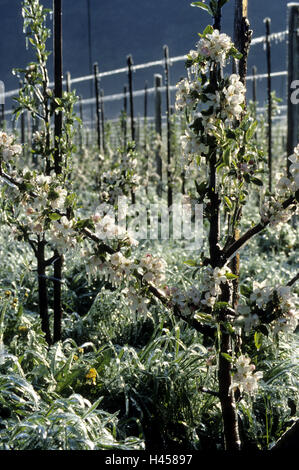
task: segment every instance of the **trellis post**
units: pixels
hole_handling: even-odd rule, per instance
[[[159,74],[155,74],[154,78],[155,94],[155,132],[157,137],[158,135],[161,140],[162,138],[162,100],[161,96],[162,76]],[[157,147],[156,152],[156,165],[157,173],[159,177],[159,182],[157,188],[157,193],[160,197],[162,194],[162,162],[161,153],[159,147]]]
[[[124,85],[123,92],[123,109],[122,124],[124,148],[124,151],[126,151],[127,143],[127,87],[128,86]]]
[[[127,57],[128,73],[129,95],[130,107],[131,129],[131,140],[135,142],[135,129],[134,112],[133,91],[133,78],[132,74],[133,60],[132,55],[128,55]]]
[[[267,67],[267,89],[268,111],[268,165],[269,179],[268,186],[270,193],[272,190],[272,94],[271,71],[271,50],[270,35],[270,31],[271,19],[266,17],[264,21],[266,26],[266,45]]]
[[[99,81],[98,77],[99,73],[99,70],[98,63],[94,63],[94,82],[95,88],[96,108],[96,120],[97,140],[98,148],[100,151],[102,150],[101,145],[101,115],[100,100]]]
[[[101,118],[101,122],[102,140],[102,147],[104,153],[106,148],[105,133],[105,119],[104,100],[104,91],[105,90],[101,89],[100,94],[100,102]]]
[[[146,80],[144,90],[144,123],[143,127],[144,135],[144,147],[146,150],[147,138],[147,126],[148,108],[148,83]]]
[[[171,129],[170,106],[170,88],[169,65],[169,49],[167,45],[164,46],[165,74],[166,100],[166,108],[167,130],[167,197],[168,207],[171,207],[173,202],[172,176],[171,173]]]
[[[68,94],[71,90],[71,75],[69,71],[67,72],[66,73],[66,90]]]
[[[253,76],[252,83],[252,100],[254,104],[254,118],[256,118],[257,109],[256,111],[257,105],[257,80],[256,78],[257,70],[256,66],[253,66],[252,69],[252,78]]]
[[[79,127],[79,143],[80,151],[82,151],[83,147],[83,108],[82,101],[82,97],[80,94],[79,99],[79,112],[81,123]]]
[[[235,0],[234,27],[234,42],[236,47],[243,55],[238,64],[238,68],[237,72],[239,73],[241,82],[245,85],[245,83],[247,72],[247,62],[250,45],[252,34],[247,16],[248,16],[248,0]]]
[[[290,3],[287,5],[288,9],[288,55],[287,53],[288,61],[288,92],[287,115],[287,168],[288,176],[290,176],[289,168],[291,163],[288,159],[289,156],[293,154],[294,147],[298,146],[299,140],[299,107],[298,100],[291,99],[295,89],[298,89],[299,71],[299,37],[298,33],[299,25],[299,3]]]

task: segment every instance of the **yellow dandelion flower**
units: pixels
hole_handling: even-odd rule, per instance
[[[86,379],[91,381],[93,385],[96,385],[96,381],[97,373],[96,369],[92,368],[88,371],[88,372],[85,377],[86,377]]]
[[[18,329],[19,332],[22,333],[27,333],[28,331],[28,327],[24,326],[19,326]]]

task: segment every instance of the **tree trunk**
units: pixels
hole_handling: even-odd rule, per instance
[[[55,98],[62,98],[62,76],[63,72],[62,59],[62,0],[54,0],[54,65],[55,87]],[[54,263],[54,342],[61,340],[61,318],[62,314],[61,303],[61,288],[62,266],[63,263],[62,256],[56,251],[57,258]],[[62,129],[63,121],[62,112],[55,113],[54,124],[54,134],[55,148],[54,161],[55,171],[57,175],[62,174],[62,158],[60,145],[60,141],[62,134]]]
[[[219,358],[218,380],[219,382],[219,394],[221,405],[224,430],[225,450],[232,451],[240,450],[241,444],[239,435],[237,414],[233,390],[230,388],[232,383],[231,374],[231,363],[222,354],[227,354],[231,355],[231,339],[229,334],[225,331],[225,327],[221,327],[221,338]]]
[[[51,345],[52,341],[49,324],[48,305],[47,283],[46,276],[45,251],[45,244],[44,240],[39,240],[37,247],[37,264],[38,280],[39,302],[39,311],[41,319],[41,324],[42,330],[45,334],[47,343]]]

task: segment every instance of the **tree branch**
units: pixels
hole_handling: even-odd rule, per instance
[[[225,265],[228,260],[243,246],[253,237],[265,229],[269,224],[271,220],[267,220],[267,221],[259,223],[250,229],[231,245],[227,249],[222,251],[222,265]],[[296,197],[292,196],[285,200],[282,205],[283,209],[287,209],[291,205],[296,202],[295,198]]]
[[[296,283],[299,278],[299,271],[286,285],[289,287],[291,287]]]

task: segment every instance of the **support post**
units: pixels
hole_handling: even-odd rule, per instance
[[[297,32],[299,28],[299,3],[289,3],[288,6],[288,55],[287,53],[288,61],[288,84],[287,121],[287,172],[289,177],[290,175],[289,166],[290,168],[291,163],[288,159],[289,156],[293,154],[294,147],[298,145],[299,141],[299,106],[297,101],[292,100],[292,94],[295,88],[298,88],[299,72],[299,37]]]
[[[95,89],[96,109],[96,122],[97,138],[97,142],[98,148],[101,152],[101,117],[100,100],[99,81],[99,77],[98,79],[99,71],[98,65],[96,62],[94,65],[94,79]]]
[[[170,103],[170,88],[169,65],[169,49],[167,45],[164,45],[165,76],[166,98],[166,108],[167,130],[167,197],[168,207],[172,207],[173,199],[172,178],[170,166],[171,166],[171,127],[170,108],[171,104]]]
[[[131,128],[131,137],[132,141],[135,141],[135,131],[134,112],[133,91],[133,83],[132,72],[133,60],[132,55],[127,56],[128,74],[129,94],[130,104],[130,108]]]
[[[101,89],[100,94],[100,102],[101,120],[101,125],[102,143],[102,149],[104,153],[106,148],[105,133],[105,123],[104,104],[104,100],[103,102],[104,96],[104,91],[105,90]]]
[[[66,89],[67,93],[71,92],[71,75],[69,71],[67,72],[66,73]]]
[[[123,146],[125,151],[126,151],[127,145],[127,87],[125,84],[123,91],[123,116],[122,121],[123,139]]]
[[[247,17],[248,15],[248,0],[235,0],[234,28],[234,41],[235,45],[239,52],[241,52],[243,56],[238,63],[238,68],[237,72],[240,76],[241,81],[245,86],[247,71],[247,67],[248,55],[252,36],[252,32],[250,29],[250,24]]]
[[[257,70],[256,66],[253,66],[252,69],[252,74],[253,78],[252,83],[252,100],[254,104],[254,117],[256,120],[257,96],[257,80],[256,78]]]
[[[162,139],[162,101],[161,96],[162,76],[159,74],[154,75],[155,97],[155,131],[156,135]],[[157,173],[159,177],[159,181],[157,189],[157,193],[161,198],[162,192],[162,162],[161,153],[159,148],[157,148],[156,153],[156,165]]]
[[[5,129],[5,106],[3,102],[0,106],[1,106],[1,115],[0,119],[1,119],[0,127],[1,129]]]
[[[83,147],[83,109],[82,100],[82,96],[79,96],[79,112],[81,123],[79,127],[79,143],[80,151],[82,151]]]
[[[264,21],[266,26],[266,45],[267,67],[267,89],[268,111],[268,163],[269,181],[268,186],[270,193],[272,190],[272,97],[271,92],[272,94],[271,71],[271,50],[270,35],[270,31],[271,19],[266,17]]]

